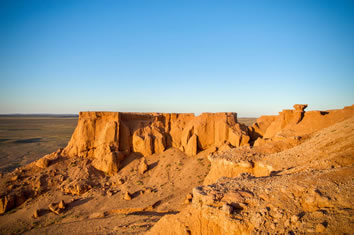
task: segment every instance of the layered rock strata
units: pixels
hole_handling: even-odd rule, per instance
[[[354,196],[352,188],[353,171],[354,137],[353,129],[354,125],[354,116],[346,120],[319,131],[308,140],[293,148],[274,154],[257,154],[252,150],[246,148],[212,154],[209,158],[212,165],[209,174],[205,180],[208,185],[200,186],[193,189],[192,204],[184,209],[178,214],[165,216],[146,234],[261,234],[265,233],[274,234],[312,234],[316,233],[333,234],[350,234],[352,230],[353,206],[351,200]],[[257,170],[257,164],[261,167]]]
[[[269,116],[262,116],[248,129],[251,137],[251,141],[261,141],[267,139],[281,139],[296,136],[302,136],[310,134],[349,118],[354,115],[354,105],[345,107],[344,109],[321,111],[310,111],[306,112],[304,111],[307,105],[296,104],[293,106],[295,110],[290,110],[286,109],[279,113],[279,115]]]
[[[325,145],[322,143],[330,144],[333,140],[322,142],[317,142],[310,137],[314,133],[321,133],[320,130],[325,129],[330,126],[333,127],[336,123],[340,123],[345,119],[349,124],[354,114],[354,106],[350,106],[340,110],[316,111],[305,112],[306,105],[295,104],[293,110],[284,110],[277,116],[261,116],[250,128],[250,136],[256,141],[252,147],[246,146],[235,149],[229,149],[225,151],[220,151],[210,154],[208,158],[211,163],[210,171],[204,181],[204,184],[210,184],[222,177],[237,177],[244,173],[247,173],[257,177],[265,176],[269,176],[273,173],[274,174],[280,170],[279,163],[283,166],[288,164],[294,161],[273,161],[279,155],[286,152],[291,153],[300,144],[306,141],[306,145],[319,146]],[[316,148],[307,147],[312,154],[311,156],[316,156],[314,151]],[[287,167],[294,170],[295,164]],[[349,136],[351,135],[343,131],[342,134]],[[309,158],[295,158],[304,160]],[[338,141],[338,146],[343,143]],[[348,150],[348,146],[342,148]],[[314,168],[320,166],[317,164]]]
[[[302,137],[350,117],[354,114],[354,106],[345,107],[341,110],[315,111],[304,112],[307,105],[295,104],[293,110],[284,110],[277,116],[262,116],[249,128],[237,122],[237,113],[204,113],[198,116],[193,114],[159,113],[131,113],[109,112],[80,112],[78,124],[68,145],[63,151],[63,155],[90,158],[94,167],[109,174],[113,174],[119,170],[121,161],[130,153],[137,153],[143,156],[148,156],[156,153],[160,153],[171,147],[177,148],[188,155],[192,156],[203,150],[213,147],[221,147],[227,145],[233,147],[248,146],[250,142],[257,146],[272,142],[271,149],[284,149],[284,145],[276,146],[275,141],[287,142],[287,148],[297,145]]]
[[[328,234],[350,234],[352,220],[349,215],[352,211],[352,206],[347,200],[351,195],[351,184],[347,179],[348,175],[352,175],[352,168],[329,169],[322,172],[305,172],[275,177],[251,178],[247,177],[239,178],[221,178],[214,184],[198,187],[193,190],[193,203],[176,215],[166,215],[146,234],[178,234],[182,235],[195,234],[258,234],[266,233],[275,234],[302,234],[324,232]]]
[[[220,151],[209,154],[208,159],[211,164],[210,170],[208,174],[204,180],[204,185],[210,184],[216,182],[219,178],[224,177],[237,177],[245,173],[258,177],[269,176],[273,170],[272,166],[263,163],[262,160],[264,154],[259,153],[248,147],[244,147],[236,149],[231,149],[224,151]]]
[[[198,116],[191,114],[136,113],[102,112],[80,112],[78,124],[69,143],[63,152],[64,155],[88,158],[92,159],[94,167],[107,173],[112,174],[118,171],[120,167],[120,163],[125,156],[132,152],[141,154],[143,156],[148,156],[156,153],[160,153],[171,147],[177,148],[191,156],[196,155],[199,151],[204,150],[210,147],[217,147],[227,143],[235,147],[247,145],[250,139],[247,127],[237,122],[237,117],[236,113],[204,113]]]

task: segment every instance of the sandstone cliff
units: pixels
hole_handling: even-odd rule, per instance
[[[254,141],[260,137],[264,139],[272,139],[296,136],[303,136],[312,133],[349,118],[354,115],[354,105],[346,107],[344,109],[321,111],[311,111],[305,112],[307,105],[294,104],[294,110],[285,109],[276,116],[261,116],[250,128],[251,139]]]
[[[119,170],[121,160],[131,152],[139,153],[144,156],[148,156],[156,153],[160,153],[171,147],[177,148],[189,155],[196,155],[199,151],[204,150],[210,147],[217,147],[227,143],[235,147],[247,145],[250,139],[247,127],[237,122],[237,117],[235,113],[204,113],[199,116],[194,116],[194,114],[174,114],[152,113],[86,112],[80,112],[78,124],[67,147],[64,149],[63,154],[70,156],[77,156],[92,159],[95,167],[100,170],[112,174]]]
[[[177,148],[191,156],[195,155],[200,151],[213,147],[220,147],[226,145],[233,147],[248,146],[250,141],[256,146],[263,145],[271,142],[270,151],[279,151],[296,145],[299,141],[295,137],[303,137],[307,135],[350,117],[354,114],[354,106],[347,107],[341,110],[317,111],[304,112],[307,105],[296,104],[293,110],[284,110],[277,116],[262,116],[249,128],[237,122],[237,113],[204,113],[198,116],[191,114],[141,113],[99,112],[80,112],[78,124],[68,145],[62,153],[69,156],[77,156],[92,159],[93,165],[98,169],[111,174],[118,172],[122,160],[131,152],[138,153],[144,156],[149,156],[155,153],[160,153],[171,147]],[[287,138],[286,145],[282,142]],[[278,145],[276,141],[281,141]]]
[[[5,234],[14,234],[20,231],[35,234],[49,233],[54,234],[107,233],[112,234],[137,233],[141,234],[149,230],[151,234],[251,234],[255,233],[294,234],[322,232],[334,234],[351,233],[351,224],[354,213],[352,185],[353,172],[354,140],[354,105],[340,110],[318,111],[305,112],[306,105],[295,105],[293,110],[286,110],[275,116],[262,116],[249,128],[237,122],[236,113],[206,113],[198,116],[184,114],[93,112],[82,112],[71,140],[65,149],[61,149],[13,172],[0,176],[0,221],[0,229]]]
[[[147,234],[250,234],[258,233],[283,234],[305,234],[309,233],[342,234],[350,234],[352,230],[353,205],[351,201],[354,197],[352,189],[354,145],[354,116],[344,121],[323,129],[306,141],[295,147],[275,154],[258,154],[250,149],[236,149],[211,155],[211,164],[218,164],[208,174],[214,174],[212,178],[206,178],[208,185],[194,188],[192,204],[176,215],[168,215],[161,219]],[[217,179],[223,175],[229,176]],[[217,169],[220,169],[218,177]]]
[[[273,154],[290,149],[310,139],[313,134],[319,131],[344,120],[351,119],[354,115],[354,105],[339,110],[317,111],[304,112],[307,105],[294,104],[295,110],[284,110],[276,116],[261,116],[250,128],[250,135],[252,140],[255,141],[251,149],[247,146],[222,152],[213,153],[208,158],[212,164],[210,171],[203,184],[209,184],[214,182],[221,177],[237,177],[244,173],[249,173],[257,177],[262,176],[268,176],[272,171],[276,171],[274,164],[270,165],[264,161],[264,157],[272,158]]]

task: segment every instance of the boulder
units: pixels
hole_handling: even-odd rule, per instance
[[[108,150],[102,148],[97,150],[98,153],[101,152],[101,157],[99,158],[95,158],[92,163],[92,164],[95,168],[105,172],[110,175],[112,175],[118,172],[120,166],[120,162],[119,158],[123,158],[120,156],[122,153],[115,151],[116,152],[111,152]]]
[[[317,233],[321,233],[325,232],[326,228],[324,224],[322,223],[321,223],[317,225],[315,230],[316,232]]]
[[[19,175],[13,175],[15,176],[11,177],[11,181],[17,181],[19,179]]]
[[[27,192],[23,190],[13,190],[2,196],[0,196],[0,214],[2,214],[18,206],[19,206],[26,201],[26,197],[25,196]]]
[[[44,168],[43,169],[48,167],[50,163],[50,161],[45,157],[43,157],[41,158],[35,162],[35,165],[40,168]]]
[[[58,215],[64,211],[65,209],[65,204],[63,200],[59,201],[61,202],[56,203],[52,203],[48,205],[49,210]]]
[[[58,203],[50,203],[48,206],[49,210],[55,214],[59,215],[59,214],[63,212],[65,208],[64,204],[62,204],[62,201]]]
[[[106,216],[106,212],[94,212],[96,213],[92,213],[89,217],[91,219],[104,218]]]
[[[233,213],[233,207],[230,205],[226,203],[223,203],[222,210],[225,214],[230,215]]]
[[[69,194],[76,195],[81,195],[91,189],[91,186],[86,180],[78,179],[68,183],[64,182],[61,186],[60,188],[62,192]]]
[[[61,209],[65,209],[65,204],[63,200],[61,200],[58,204],[58,208]]]
[[[0,198],[0,214],[4,214],[5,212],[10,210],[11,209],[15,207],[15,198],[11,195],[5,195]]]
[[[132,198],[129,192],[127,191],[124,195],[123,199],[126,200],[131,200]]]
[[[39,217],[39,211],[40,210],[36,209],[33,214],[33,218],[35,218],[35,219]]]
[[[148,165],[145,157],[143,157],[140,161],[138,169],[138,171],[140,174],[144,174],[148,169]]]
[[[184,204],[188,204],[191,203],[191,202],[193,198],[193,194],[189,193],[188,193],[185,198]]]

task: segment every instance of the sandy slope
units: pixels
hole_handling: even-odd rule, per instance
[[[268,176],[256,177],[244,172],[240,177],[230,178],[224,177],[219,179],[216,183],[195,188],[193,194],[193,205],[183,210],[180,214],[166,216],[162,219],[150,230],[148,234],[247,234],[268,232],[272,234],[300,234],[315,233],[338,234],[352,234],[352,228],[354,212],[353,197],[354,157],[354,117],[313,134],[311,138],[297,146],[279,153],[256,158],[271,167],[273,170]],[[230,158],[230,150],[226,152]]]
[[[203,152],[192,158],[173,148],[161,154],[152,155],[147,159],[150,169],[142,175],[138,173],[139,159],[133,155],[123,163],[127,165],[115,177],[109,177],[91,167],[86,167],[84,161],[79,159],[63,158],[43,171],[33,166],[27,166],[20,175],[23,182],[34,182],[36,177],[49,178],[51,174],[57,177],[63,175],[66,181],[75,181],[76,177],[82,179],[88,177],[83,172],[87,168],[92,189],[79,196],[65,194],[58,190],[60,182],[51,185],[43,184],[42,190],[46,192],[36,198],[28,200],[19,208],[0,216],[0,229],[3,234],[25,232],[29,234],[72,234],[105,233],[115,234],[128,233],[140,233],[148,229],[165,214],[176,213],[185,206],[184,201],[186,194],[192,191],[192,187],[200,185],[209,169],[207,157],[208,152]],[[64,200],[67,206],[64,212],[59,215],[54,214],[48,210],[48,204]],[[132,194],[132,200],[123,200],[124,193],[128,191]],[[40,209],[39,218],[35,219],[31,217],[36,209]],[[9,181],[5,176],[2,180]],[[21,185],[20,181],[14,184]],[[74,198],[76,201],[71,202]]]

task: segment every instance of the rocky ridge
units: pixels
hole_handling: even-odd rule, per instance
[[[128,224],[114,229],[107,226],[96,232],[106,233],[145,232],[162,217],[160,221],[150,230],[149,234],[248,234],[256,232],[291,233],[325,232],[329,233],[348,232],[353,212],[351,184],[348,179],[353,177],[354,105],[338,110],[304,112],[307,105],[295,105],[293,110],[284,110],[277,116],[262,116],[250,127],[238,123],[236,113],[206,113],[196,116],[189,114],[92,112],[81,112],[77,126],[67,147],[0,177],[0,228],[7,233],[15,233],[12,227],[18,219],[24,221],[20,231],[29,231],[34,234],[41,232],[62,232],[83,233],[81,228],[116,221],[118,213],[130,216],[118,218],[119,223]],[[43,228],[28,224],[29,218],[24,218],[27,210],[34,210],[30,214]],[[134,226],[141,222],[136,214],[145,215],[142,227]],[[52,221],[57,221],[53,215],[64,219],[52,225]],[[71,228],[68,224],[76,222],[77,228]],[[91,213],[93,208],[102,208],[97,212]],[[72,213],[76,214],[71,218],[64,218]]]
[[[339,110],[331,114],[332,120],[323,120],[321,125],[328,128],[315,127],[315,133],[295,127],[290,128],[286,126],[278,132],[292,130],[296,137],[299,132],[308,136],[294,147],[284,146],[284,150],[271,154],[264,154],[259,147],[250,148],[246,147],[213,153],[208,158],[211,162],[211,168],[204,182],[204,186],[194,188],[192,205],[184,209],[180,214],[164,216],[147,234],[249,234],[267,232],[274,234],[322,233],[331,234],[351,234],[354,211],[352,184],[354,160],[354,117],[351,111],[343,116],[350,118],[342,118],[343,111]],[[299,125],[298,120],[289,125]],[[334,119],[340,121],[332,126]],[[348,112],[353,107],[343,109]]]

